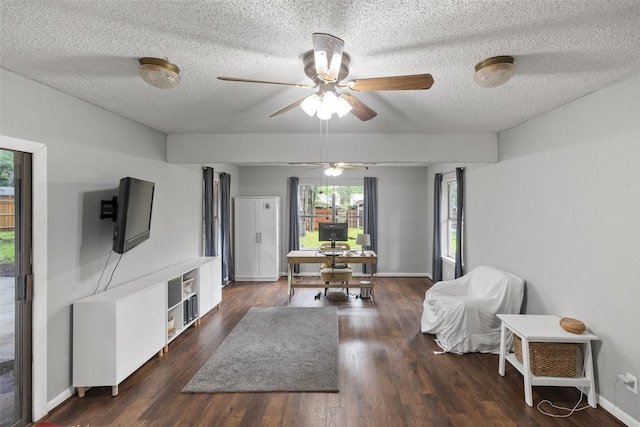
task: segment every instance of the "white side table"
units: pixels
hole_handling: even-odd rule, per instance
[[[505,360],[509,361],[524,376],[524,385],[525,401],[529,406],[533,406],[532,386],[564,386],[587,387],[588,404],[594,408],[597,407],[594,379],[593,362],[591,341],[598,340],[598,337],[590,333],[574,334],[566,331],[559,325],[560,317],[553,315],[521,315],[497,314],[501,321],[501,340],[498,372],[503,377],[505,373]],[[548,377],[536,376],[531,373],[531,365],[529,349],[529,342],[579,343],[583,345],[584,352],[583,363],[584,376],[570,378],[564,377]],[[513,353],[507,354],[506,343],[506,333],[507,329],[521,338],[522,346],[522,363],[519,362]]]

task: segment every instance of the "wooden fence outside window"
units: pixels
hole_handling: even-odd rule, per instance
[[[14,230],[15,226],[15,215],[14,198],[0,198],[0,231],[7,231]]]

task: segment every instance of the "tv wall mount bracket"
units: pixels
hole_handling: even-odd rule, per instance
[[[111,218],[113,222],[117,222],[118,201],[118,197],[114,196],[111,200],[101,200],[101,210],[100,219],[107,219]]]

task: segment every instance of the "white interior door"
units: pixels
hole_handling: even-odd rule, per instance
[[[278,276],[278,249],[277,222],[278,208],[274,199],[260,199],[257,208],[259,213],[260,255],[259,261],[260,263],[260,276]]]
[[[235,199],[235,272],[236,278],[247,277],[254,277],[259,275],[258,248],[257,242],[259,238],[256,217],[257,213],[256,208],[256,201],[253,199]]]

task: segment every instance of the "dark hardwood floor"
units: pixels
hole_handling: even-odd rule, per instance
[[[313,299],[319,290],[299,288],[289,304],[285,278],[275,283],[237,283],[224,288],[222,306],[204,316],[199,327],[192,327],[170,344],[168,353],[160,358],[156,356],[119,385],[119,396],[112,398],[110,386],[88,389],[84,398],[72,397],[49,414],[43,421],[63,426],[91,427],[104,426],[404,426],[608,426],[623,425],[601,408],[588,408],[565,418],[551,418],[524,404],[522,376],[508,364],[504,378],[498,375],[498,356],[489,354],[433,354],[440,349],[433,340],[435,336],[419,333],[424,292],[432,284],[427,278],[376,278],[375,303],[352,297],[346,302]],[[339,310],[340,393],[258,393],[182,394],[180,390],[217,348],[247,311],[252,306],[337,306]],[[534,387],[534,405],[546,398],[563,407],[573,407],[579,398],[577,389],[561,387]]]

